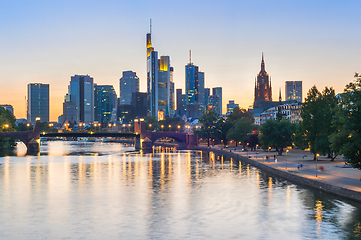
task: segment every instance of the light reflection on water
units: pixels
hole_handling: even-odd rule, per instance
[[[212,153],[189,151],[173,151],[169,149],[157,149],[154,153],[146,154],[131,152],[129,148],[117,144],[61,142],[50,142],[42,146],[41,156],[9,157],[0,158],[0,239],[18,238],[23,239],[61,238],[76,239],[148,239],[152,238],[171,239],[191,238],[196,239],[227,239],[231,238],[242,239],[349,239],[360,237],[361,230],[361,209],[359,204],[335,198],[330,195],[303,188],[265,173],[258,169],[230,158]]]

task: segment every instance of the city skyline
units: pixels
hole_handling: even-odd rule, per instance
[[[95,1],[63,2],[59,3],[38,1],[30,2],[15,1],[1,4],[0,45],[2,52],[0,56],[0,81],[4,85],[0,90],[0,104],[12,104],[16,118],[26,118],[26,84],[33,82],[50,84],[50,120],[55,121],[62,112],[64,96],[71,76],[78,74],[91,75],[99,85],[113,85],[119,97],[119,79],[124,71],[136,71],[140,81],[140,92],[146,92],[146,54],[144,50],[145,35],[149,30],[149,19],[152,18],[152,41],[161,55],[170,56],[174,72],[173,76],[176,89],[181,88],[185,91],[185,80],[184,66],[187,62],[189,49],[193,52],[192,61],[206,73],[206,87],[221,86],[223,90],[223,110],[230,98],[244,108],[248,108],[253,103],[254,76],[258,72],[262,51],[267,63],[267,70],[272,77],[273,96],[278,96],[278,89],[282,88],[283,98],[285,81],[303,81],[303,97],[306,97],[309,88],[316,85],[320,91],[326,86],[333,86],[337,93],[342,92],[345,85],[353,80],[354,73],[360,71],[357,57],[361,52],[358,46],[360,35],[356,30],[358,25],[357,10],[361,3],[354,1],[341,2],[331,1],[292,3],[285,1],[270,2],[226,1],[221,3],[199,1],[193,4],[194,8],[201,9],[203,13],[195,14],[189,10],[187,2],[170,3],[166,5],[156,1],[149,6],[140,2],[125,2],[109,1],[100,3]],[[79,18],[80,11],[92,18]]]

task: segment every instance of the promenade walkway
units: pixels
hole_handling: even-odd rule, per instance
[[[288,153],[284,152],[283,156],[277,156],[275,150],[268,152],[261,149],[256,151],[242,152],[240,147],[234,151],[232,147],[228,148],[219,145],[210,148],[219,150],[223,149],[229,151],[229,150],[242,156],[259,162],[282,171],[287,171],[293,174],[306,178],[322,182],[336,186],[359,192],[361,192],[361,172],[360,170],[345,166],[345,164],[342,156],[338,156],[335,161],[331,161],[327,156],[319,156],[317,163],[317,178],[316,175],[316,161],[313,160],[313,156],[310,152],[296,149],[290,149]],[[297,168],[299,163],[302,167]],[[320,168],[324,169],[321,172]]]

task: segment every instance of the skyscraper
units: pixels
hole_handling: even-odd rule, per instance
[[[177,103],[176,115],[181,116],[185,113],[184,112],[182,100],[182,89],[176,89],[176,95],[177,101],[176,105]]]
[[[147,99],[147,93],[140,92],[136,92],[132,94],[132,100],[131,104],[132,108],[132,117],[135,118],[139,117],[140,118],[147,116],[147,106],[148,108]]]
[[[218,114],[222,115],[222,87],[215,87],[213,88],[212,89],[212,95],[218,97],[218,105],[213,104],[214,108],[216,109],[218,110],[216,110]],[[214,97],[212,98],[215,99]]]
[[[171,97],[170,97],[172,88],[174,93],[174,87],[171,86],[171,80],[173,69],[170,65],[170,56],[162,56],[158,60],[158,52],[153,50],[155,49],[152,47],[151,38],[151,27],[150,29],[150,33],[147,34],[147,40],[146,44],[147,50],[147,83],[148,105],[148,114],[152,116],[158,116],[158,112],[161,111],[166,114],[169,114],[171,109]]]
[[[30,83],[27,87],[27,93],[28,97],[27,102],[27,118],[28,122],[32,122],[32,123],[36,121],[36,118],[40,118],[40,121],[45,122],[49,122],[49,84],[35,83]]]
[[[227,105],[227,114],[228,114],[232,113],[234,108],[238,108],[239,106],[239,104],[235,104],[234,101],[234,100],[229,100],[229,103]]]
[[[302,81],[286,81],[285,84],[286,101],[289,100],[295,100],[299,102],[302,102]]]
[[[136,72],[130,71],[123,71],[123,75],[121,79],[120,77],[119,83],[120,91],[120,97],[119,104],[123,104],[130,105],[132,100],[132,93],[137,92],[139,92],[139,79],[136,74]]]
[[[263,52],[262,54],[261,69],[255,81],[255,95],[253,107],[256,108],[261,108],[262,102],[265,101],[272,101],[272,92],[271,81],[268,74],[265,70],[265,65],[264,61]]]
[[[66,96],[65,101],[73,102],[77,104],[77,113],[78,117],[77,118],[79,122],[84,123],[89,123],[94,121],[94,87],[93,78],[88,75],[73,75],[71,79],[70,83],[68,87],[68,92]],[[63,120],[66,121],[66,119]]]
[[[104,124],[111,122],[113,108],[114,110],[116,107],[117,98],[114,87],[111,85],[98,85],[94,84],[94,121],[96,121],[100,122]]]
[[[191,61],[191,50],[190,53],[190,59],[189,63],[185,66],[185,83],[186,89],[185,93],[187,96],[187,109],[192,109],[192,111],[187,111],[187,114],[188,113],[192,112],[192,116],[200,117],[195,115],[202,113],[200,112],[204,110],[205,110],[204,101],[204,92],[205,94],[204,85],[204,73],[199,71],[199,67],[194,65]],[[192,104],[197,106],[198,110],[196,111],[195,112],[195,107],[191,106]]]

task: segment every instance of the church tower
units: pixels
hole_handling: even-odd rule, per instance
[[[253,107],[258,109],[261,104],[262,106],[262,101],[272,101],[272,89],[271,82],[269,78],[269,76],[265,69],[264,57],[262,52],[262,54],[261,69],[255,80],[255,95]]]

